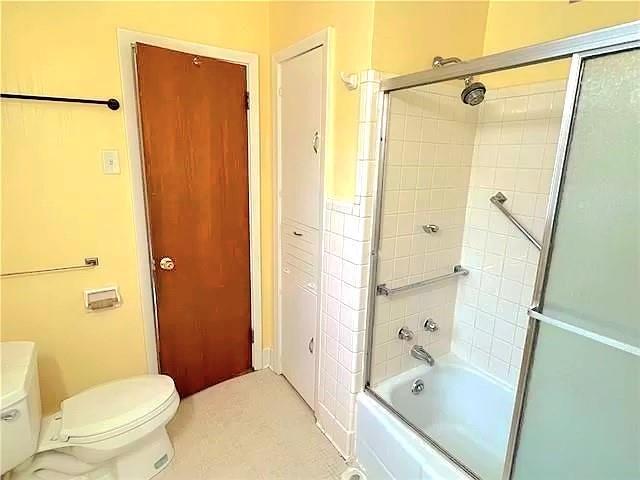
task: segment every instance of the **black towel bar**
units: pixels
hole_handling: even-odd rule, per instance
[[[120,109],[120,104],[117,99],[111,98],[107,100],[87,99],[76,98],[43,96],[7,93],[1,93],[0,96],[2,98],[29,100],[47,101],[60,102],[77,103],[90,104],[105,105],[110,109],[114,111]]]

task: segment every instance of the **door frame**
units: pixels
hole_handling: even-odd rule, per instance
[[[327,127],[327,120],[331,112],[331,74],[333,63],[333,42],[334,28],[328,27],[274,54],[272,58],[272,86],[273,124],[273,154],[275,169],[273,177],[274,234],[274,267],[273,278],[275,295],[273,309],[275,333],[271,358],[271,368],[277,373],[282,374],[282,347],[281,294],[280,275],[282,264],[281,253],[281,197],[280,192],[282,165],[281,152],[281,106],[279,93],[281,88],[281,67],[284,62],[317,48],[322,48],[324,74],[322,90],[324,99],[321,117],[321,145],[319,158],[321,181],[320,187],[319,238],[319,269],[317,281],[317,291],[318,305],[315,336],[316,354],[315,363],[316,381],[314,387],[314,411],[317,410],[318,376],[321,344],[320,337],[322,285],[322,260],[324,229],[325,189],[325,165],[329,150],[331,133]]]
[[[134,54],[132,47],[137,42],[181,52],[213,58],[247,66],[247,88],[250,100],[250,108],[247,114],[248,128],[247,148],[248,152],[249,232],[250,248],[251,324],[254,334],[254,341],[252,345],[252,367],[256,370],[263,368],[262,335],[261,252],[260,159],[258,54],[232,50],[118,28],[117,32],[118,48],[123,94],[123,108],[131,177],[133,214],[141,305],[148,373],[159,373],[158,339],[157,330],[158,325],[154,281],[151,268],[151,239],[148,225],[141,135],[139,128],[138,103]]]

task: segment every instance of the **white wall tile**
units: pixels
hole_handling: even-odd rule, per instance
[[[449,286],[426,291],[410,301],[381,299],[377,302],[374,341],[380,358],[373,370],[374,379],[386,378],[414,365],[404,344],[394,337],[405,322],[418,329],[426,314],[440,319],[442,336],[418,337],[433,352],[444,354],[451,348],[459,355],[499,379],[516,384],[527,325],[526,302],[531,296],[538,254],[487,200],[498,189],[508,196],[507,204],[532,230],[539,231],[544,217],[563,102],[564,82],[547,82],[490,91],[480,108],[460,108],[459,89],[443,84],[408,92],[392,100],[384,209],[378,281],[406,282],[435,275],[461,260],[472,274]],[[377,82],[361,86],[357,176],[358,186],[354,203],[327,200],[329,219],[324,237],[322,322],[319,423],[344,453],[349,450],[353,435],[353,396],[361,387],[365,321],[365,305],[373,197],[376,176],[375,119]],[[440,235],[428,238],[419,226],[432,222],[441,225]],[[334,218],[333,211],[343,214]]]
[[[392,180],[385,179],[384,209],[379,256],[378,279],[394,286],[404,285],[447,272],[460,261],[469,181],[471,170],[476,115],[467,115],[468,108],[460,103],[457,91],[439,88],[434,92],[415,97],[410,94],[401,95],[405,104],[403,111],[400,105],[394,112],[405,115],[405,126],[414,122],[421,107],[421,143],[414,143],[414,133],[406,134],[404,144],[394,142],[389,146],[393,150],[386,165]],[[409,355],[406,344],[397,339],[397,330],[405,324],[417,332],[415,341],[420,341],[429,347],[431,354],[445,354],[450,346],[456,285],[452,283],[451,288],[429,290],[406,297],[388,299],[386,303],[378,303],[373,340],[378,346],[373,353],[375,366],[373,373],[375,382],[418,364]],[[436,319],[440,326],[439,334],[428,337],[422,336],[421,323],[428,315]],[[483,145],[481,151],[484,165],[494,167],[497,160],[497,146]],[[440,226],[439,233],[428,235],[420,227],[428,223]],[[477,221],[484,225],[488,222],[487,211],[477,213]],[[487,288],[498,289],[500,284],[494,280],[494,286],[490,287],[492,278],[487,278]],[[491,172],[480,172],[492,185],[493,179]],[[500,130],[495,133],[496,144]]]
[[[502,127],[500,129],[500,134],[498,142],[502,145],[507,145],[520,144],[522,141],[523,134],[525,126],[525,122],[521,121],[513,121],[511,122],[506,122],[502,123]]]
[[[346,457],[351,455],[354,430],[355,395],[362,387],[362,377],[365,319],[365,308],[367,289],[368,260],[373,209],[373,191],[377,176],[377,167],[374,161],[376,149],[376,112],[378,83],[374,81],[361,85],[360,92],[361,122],[359,127],[356,195],[352,203],[328,198],[325,203],[326,230],[323,234],[324,246],[321,300],[322,307],[321,324],[322,335],[319,343],[320,369],[318,381],[318,423],[325,433]],[[391,185],[397,190],[400,186],[404,137],[406,133],[415,135],[404,120],[408,105],[402,102],[396,102],[391,106],[395,112],[401,112],[402,124],[391,135],[398,140],[390,144],[392,162],[397,170],[391,170]],[[386,218],[388,224],[395,225],[396,220],[395,216]],[[377,72],[366,72],[368,78],[377,79]],[[397,204],[391,206],[397,211]]]
[[[404,141],[413,141],[418,142],[421,138],[422,122],[421,118],[407,115],[405,118],[405,130]]]
[[[521,145],[498,145],[497,166],[500,167],[516,167],[518,164],[518,160],[520,153]]]
[[[551,92],[545,93],[533,94],[528,96],[528,103],[526,113],[526,119],[536,119],[549,118],[551,114],[554,94]]]
[[[496,337],[492,339],[491,355],[508,364],[511,362],[513,348],[512,344],[499,339]]]
[[[530,303],[537,267],[538,253],[521,234],[488,200],[496,191],[502,191],[508,198],[505,206],[536,235],[541,238],[547,204],[564,96],[564,82],[543,82],[545,83],[499,89],[487,96],[479,111],[467,204],[462,253],[462,264],[473,272],[461,282],[457,296],[453,334],[454,351],[495,377],[514,385],[517,380],[528,319],[526,310]],[[491,347],[488,351],[486,334],[491,336]]]
[[[512,96],[504,99],[504,111],[502,120],[507,121],[511,121],[522,120],[527,118],[527,114],[529,99],[527,96]]]
[[[377,150],[377,145],[375,137],[368,136],[371,129],[375,128],[376,122],[361,122],[359,125],[359,133],[357,157],[358,160],[372,160],[376,158]]]

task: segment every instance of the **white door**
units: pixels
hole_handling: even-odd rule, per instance
[[[279,90],[279,142],[280,148],[279,180],[280,190],[279,219],[280,257],[280,313],[281,345],[280,352],[282,373],[310,406],[315,408],[317,332],[319,303],[318,289],[320,270],[322,210],[322,119],[324,104],[324,51],[320,47],[280,63]]]
[[[282,346],[283,350],[282,363],[283,374],[306,402],[313,408],[315,391],[315,335],[317,311],[317,294],[301,286],[292,278],[293,274],[285,267],[282,277],[282,317],[284,321],[282,336]]]
[[[322,84],[323,74],[323,61],[322,48],[316,48],[281,64],[281,95],[280,99],[281,147],[282,217],[315,228],[319,228],[321,215],[320,207],[321,143],[320,135],[323,100]]]

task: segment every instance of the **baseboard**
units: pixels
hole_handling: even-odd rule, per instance
[[[271,360],[271,348],[264,348],[262,352],[262,368],[270,368],[272,367]]]

